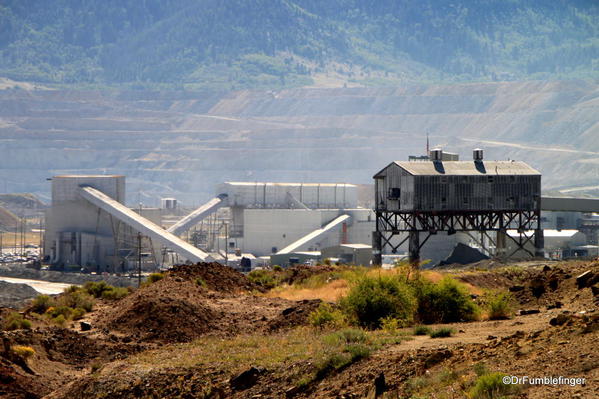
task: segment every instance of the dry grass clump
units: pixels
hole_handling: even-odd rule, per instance
[[[14,345],[10,348],[12,353],[25,360],[29,359],[30,358],[35,354],[35,350],[32,347],[28,346],[18,345]]]

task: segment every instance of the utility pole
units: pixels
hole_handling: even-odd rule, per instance
[[[18,234],[19,223],[18,220],[15,223],[14,240],[14,251],[13,251],[15,255],[17,254],[17,250]]]
[[[142,259],[141,252],[141,248],[142,236],[140,232],[138,232],[138,278],[138,289],[141,285],[141,257]]]
[[[225,222],[225,265],[228,266],[228,250],[229,246],[228,241],[228,224],[229,223]]]

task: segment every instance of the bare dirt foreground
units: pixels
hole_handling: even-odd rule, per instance
[[[563,376],[585,378],[583,385],[519,385],[508,397],[527,398],[599,398],[599,357],[597,349],[599,326],[599,262],[565,262],[483,270],[445,270],[471,287],[473,293],[491,289],[509,289],[518,302],[519,313],[511,319],[450,324],[456,333],[451,337],[435,339],[426,336],[414,336],[411,327],[388,332],[367,332],[368,339],[375,343],[371,354],[330,372],[318,374],[320,361],[331,351],[330,332],[308,327],[308,315],[322,303],[319,299],[289,300],[274,297],[241,274],[217,264],[202,264],[178,267],[160,280],[137,290],[120,300],[98,300],[93,311],[62,328],[52,325],[25,309],[23,315],[34,323],[32,328],[1,332],[0,363],[0,398],[370,398],[464,398],[483,370],[521,377]],[[324,266],[310,271],[298,270],[287,273],[290,286],[318,273],[331,273],[335,267]],[[31,347],[35,353],[27,358],[16,355],[12,349],[16,345]],[[80,321],[91,324],[89,331],[81,331]],[[9,311],[1,308],[0,315],[5,320]],[[586,271],[590,272],[577,282],[577,276]]]

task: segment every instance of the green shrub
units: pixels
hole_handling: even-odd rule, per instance
[[[47,309],[46,315],[47,313],[51,318],[55,318],[61,315],[66,319],[64,320],[71,318],[72,314],[74,310],[72,307],[71,307],[63,305],[59,306],[53,307]]]
[[[449,277],[446,277],[437,284],[421,279],[414,283],[417,299],[418,297],[418,319],[422,322],[427,324],[432,323],[447,323],[451,322],[475,320],[478,316],[479,312],[478,308],[471,298],[465,286],[461,284]]]
[[[205,280],[203,278],[199,277],[195,279],[195,283],[199,286],[204,287],[202,288],[207,288],[207,284]]]
[[[273,289],[276,285],[276,281],[271,272],[264,270],[253,270],[247,276],[250,281],[267,289]]]
[[[66,319],[64,315],[63,314],[59,314],[59,315],[51,319],[53,323],[57,324],[59,326],[63,328],[66,323]]]
[[[31,310],[36,313],[42,314],[46,312],[48,308],[49,308],[55,305],[54,299],[47,295],[38,295],[33,301],[31,306]]]
[[[128,295],[130,292],[127,288],[119,287],[111,287],[110,289],[102,292],[102,297],[103,299],[112,300],[116,300],[121,299]]]
[[[381,326],[381,328],[385,331],[389,333],[394,334],[401,328],[403,323],[398,319],[390,316],[388,317],[383,318],[380,320]]]
[[[64,288],[64,293],[70,293],[78,291],[82,289],[80,286],[74,285],[72,285],[65,289]]]
[[[16,312],[11,312],[6,318],[3,324],[3,330],[30,329],[32,324],[29,320],[24,319],[20,313]]]
[[[375,329],[381,327],[381,319],[388,317],[392,317],[407,322],[411,322],[416,306],[416,301],[412,292],[411,288],[394,276],[383,276],[377,277],[363,276],[354,283],[347,296],[340,301],[341,305],[344,310],[350,317],[355,319],[359,325],[368,328]]]
[[[279,272],[283,271],[283,268],[279,265],[274,265],[273,267],[273,271]]]
[[[489,297],[486,301],[486,305],[489,319],[493,320],[510,319],[513,315],[513,306],[514,300],[509,292],[499,292],[489,296]]]
[[[431,331],[431,329],[429,327],[420,325],[419,326],[415,326],[413,331],[414,335],[428,335]]]
[[[77,290],[77,291],[66,293],[59,297],[58,302],[59,305],[66,306],[72,308],[81,308],[88,312],[93,309],[94,301],[93,297],[84,290]]]
[[[341,311],[333,308],[330,304],[324,302],[319,305],[319,307],[310,313],[308,317],[308,321],[312,326],[320,328],[331,327],[338,327],[344,325],[344,317]]]
[[[478,377],[488,374],[489,372],[485,363],[481,362],[474,364],[473,369],[474,371]]]
[[[352,363],[370,357],[371,351],[369,347],[363,344],[350,344],[345,346],[345,352],[350,353],[350,360]]]
[[[111,286],[104,281],[97,282],[93,282],[89,281],[91,282],[86,282],[83,287],[83,288],[87,293],[95,298],[101,298],[104,291],[107,291],[113,287]]]
[[[454,330],[450,328],[444,327],[436,329],[430,332],[429,335],[432,338],[441,338],[450,337],[454,332]]]
[[[72,320],[78,320],[82,318],[85,314],[86,313],[85,309],[81,308],[77,307],[79,308],[72,309],[71,313],[70,317],[71,315]]]
[[[517,393],[519,389],[516,385],[504,384],[502,380],[506,374],[497,372],[488,374],[478,377],[474,385],[469,392],[470,399],[499,399],[511,394]]]
[[[367,342],[368,338],[366,334],[363,330],[354,328],[347,328],[322,337],[326,344],[337,346],[346,344],[363,343]]]
[[[164,278],[164,273],[152,273],[147,277],[146,282],[150,284],[154,283]]]

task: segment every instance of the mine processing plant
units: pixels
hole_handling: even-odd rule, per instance
[[[370,243],[374,224],[374,214],[372,210],[358,207],[357,188],[354,184],[338,183],[286,183],[264,182],[227,182],[217,186],[215,197],[170,227],[168,231],[180,235],[203,221],[208,221],[207,217],[221,208],[228,209],[226,242],[221,242],[217,247],[229,250],[234,249],[259,256],[278,254],[282,255],[300,251],[316,251],[327,246],[349,243]]]
[[[506,238],[514,241],[517,250],[527,251],[526,244],[533,241],[536,256],[543,256],[543,232],[541,228],[541,174],[524,162],[508,161],[484,161],[482,149],[473,150],[473,161],[444,161],[442,150],[437,149],[430,152],[430,161],[416,162],[395,161],[374,175],[375,187],[376,230],[373,236],[374,263],[380,264],[382,251],[387,247],[394,253],[407,239],[409,250],[409,257],[412,262],[419,262],[421,248],[431,236],[444,232],[449,236],[461,231],[470,234],[478,232],[494,244],[499,256],[512,255],[503,253]],[[515,229],[518,233],[517,238],[506,234],[507,229]],[[420,234],[426,234],[424,240],[420,240]],[[533,235],[524,233],[533,230]],[[490,236],[493,231],[496,237]]]
[[[93,266],[99,271],[125,271],[125,261],[134,251],[141,251],[134,237],[143,235],[148,247],[148,252],[154,252],[162,246],[167,247],[181,255],[183,259],[195,262],[211,260],[210,255],[193,246],[144,217],[124,205],[125,195],[125,177],[118,175],[68,175],[52,177],[52,204],[46,215],[46,227],[44,250],[50,264],[65,267],[72,265],[83,266]]]

